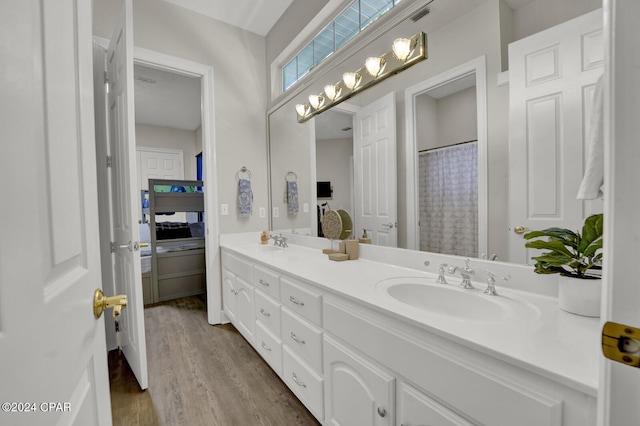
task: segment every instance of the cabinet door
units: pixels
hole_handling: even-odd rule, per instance
[[[359,356],[330,337],[325,336],[324,344],[325,398],[325,422],[330,425],[341,426],[359,425],[363,426],[370,425],[374,426],[392,425],[394,417],[395,378],[365,359]]]
[[[234,324],[236,327],[250,343],[254,344],[255,315],[254,314],[254,290],[252,286],[244,281],[240,277],[236,277],[236,307],[235,320]]]
[[[435,426],[474,426],[472,424],[438,403],[412,386],[402,382],[398,386],[397,415],[396,424],[400,426],[420,426],[424,425]]]
[[[235,286],[236,279],[235,274],[223,269],[223,280],[222,284],[223,290],[222,294],[223,302],[223,310],[224,312],[231,322],[235,324],[236,300],[236,291]]]

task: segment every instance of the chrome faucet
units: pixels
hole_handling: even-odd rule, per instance
[[[488,270],[484,272],[487,277],[487,287],[483,293],[489,295],[493,296],[497,296],[498,294],[495,288],[496,279],[497,275],[492,272]],[[509,274],[505,274],[503,277],[499,277],[497,278],[501,278],[506,281],[507,281],[511,278]]]
[[[475,274],[475,272],[469,265],[470,259],[466,257],[465,262],[465,267],[461,268],[457,266],[450,266],[448,270],[448,274],[455,274],[457,271],[463,277],[462,282],[458,285],[465,289],[471,289],[475,288],[471,282],[471,276]]]
[[[274,245],[277,246],[284,248],[288,247],[287,242],[287,238],[283,236],[281,234],[278,236],[270,235],[270,238],[274,240]]]
[[[446,264],[440,264],[439,267],[439,274],[437,280],[436,278],[436,283],[441,284],[448,284],[445,277],[445,272],[448,265]]]

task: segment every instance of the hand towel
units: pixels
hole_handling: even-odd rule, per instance
[[[253,196],[251,188],[251,183],[249,179],[238,179],[238,204],[239,212],[241,216],[250,216],[252,213],[252,206]]]
[[[594,94],[592,112],[590,123],[590,129],[587,142],[587,160],[585,172],[578,192],[577,199],[589,200],[603,197],[604,167],[604,121],[603,86],[602,75],[597,81]]]
[[[297,214],[299,210],[298,197],[298,192],[297,181],[287,181],[286,184],[285,197],[285,201],[287,204],[287,211],[289,215],[293,215]]]

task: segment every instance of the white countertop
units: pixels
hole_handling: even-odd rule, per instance
[[[331,261],[318,249],[292,244],[280,251],[265,248],[258,243],[258,234],[250,239],[244,234],[221,235],[221,247],[229,249],[295,277],[312,282],[327,291],[338,294],[392,316],[400,320],[520,367],[595,397],[597,393],[600,350],[600,319],[573,315],[560,310],[556,298],[496,285],[501,296],[521,298],[534,305],[541,313],[536,319],[517,321],[473,321],[466,319],[452,320],[451,316],[434,313],[410,306],[394,299],[375,286],[378,282],[387,278],[404,277],[421,277],[435,280],[438,275],[420,270],[365,259],[337,262]],[[450,283],[457,283],[461,278],[446,276]],[[480,282],[478,286],[484,288]]]

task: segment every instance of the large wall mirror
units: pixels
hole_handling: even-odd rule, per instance
[[[286,100],[273,107],[269,113],[269,130],[272,230],[292,231],[317,236],[319,219],[325,209],[343,209],[353,213],[356,237],[367,227],[359,222],[360,193],[364,192],[354,162],[354,139],[358,138],[358,115],[385,97],[391,96],[395,112],[395,144],[393,177],[394,193],[385,195],[393,198],[396,219],[385,223],[393,225],[397,237],[392,245],[404,248],[510,261],[509,247],[513,232],[509,217],[509,84],[501,84],[498,77],[506,66],[506,44],[511,41],[502,34],[503,18],[493,2],[435,1],[428,16],[414,22],[410,17],[387,29],[347,58],[317,71],[313,78]],[[342,73],[359,68],[367,57],[384,52],[395,38],[409,36],[420,31],[427,33],[428,59],[328,110],[303,123],[297,123],[295,105],[304,102],[309,94],[321,92],[324,84],[340,80]],[[299,208],[297,214],[288,214],[286,201],[287,175],[293,171],[297,177]],[[440,184],[457,186],[461,199],[434,201]],[[429,204],[442,204],[440,211],[425,211],[425,197],[430,199]],[[455,175],[457,181],[440,183],[435,175]],[[514,257],[520,264],[528,260]],[[330,193],[325,182],[330,182]]]

